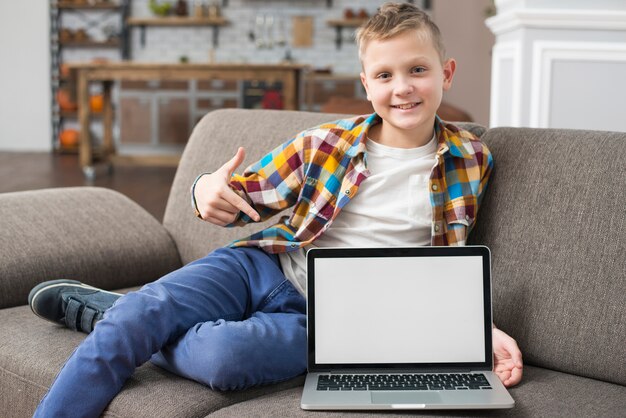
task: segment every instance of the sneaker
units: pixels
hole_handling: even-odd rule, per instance
[[[42,283],[33,288],[29,294],[28,301],[32,311],[38,316],[49,321],[66,326],[72,330],[90,333],[98,320],[102,319],[104,312],[114,304],[121,294],[102,290],[74,280],[54,280]]]

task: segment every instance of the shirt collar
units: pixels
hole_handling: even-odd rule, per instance
[[[380,123],[381,119],[376,113],[372,113],[372,114],[366,117],[360,124],[356,125],[352,131],[356,138],[351,147],[346,151],[346,155],[352,158],[356,156],[364,155],[366,151],[365,141],[366,143],[367,134],[370,128],[375,124]]]
[[[438,147],[437,154],[443,154],[448,151],[454,156],[460,158],[469,159],[473,158],[474,154],[470,139],[461,136],[457,134],[458,130],[453,130],[447,127],[445,123],[436,115],[435,126],[435,130],[438,140]]]
[[[435,132],[438,142],[437,154],[442,155],[449,151],[451,155],[460,158],[469,159],[473,158],[474,152],[469,139],[463,137],[457,134],[457,132],[447,127],[445,123],[436,115],[435,124]],[[378,114],[372,113],[361,123],[356,126],[354,132],[356,139],[346,153],[348,156],[353,157],[366,152],[365,143],[368,131],[374,125],[383,121]]]

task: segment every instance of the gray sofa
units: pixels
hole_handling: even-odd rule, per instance
[[[524,382],[510,391],[517,403],[513,410],[419,414],[426,416],[626,416],[626,133],[505,128],[487,130],[475,125],[465,125],[483,137],[495,156],[496,168],[471,241],[488,245],[493,253],[494,322],[518,341],[525,358]],[[84,336],[34,317],[26,303],[29,290],[40,281],[62,278],[76,279],[107,289],[134,289],[260,226],[224,230],[194,218],[189,201],[189,188],[197,173],[216,169],[242,145],[248,149],[247,164],[300,130],[337,117],[323,114],[253,110],[226,110],[210,113],[195,128],[175,177],[162,225],[130,199],[112,191],[98,188],[70,188],[0,194],[0,417],[29,417],[64,362]],[[115,417],[207,417],[377,415],[345,412],[308,412],[298,409],[302,377],[284,383],[238,392],[217,392],[148,364],[139,368],[103,415]]]

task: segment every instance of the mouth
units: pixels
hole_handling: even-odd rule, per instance
[[[416,107],[421,103],[417,102],[411,102],[413,103],[408,103],[396,105],[391,105],[391,107],[396,109],[407,110],[412,109]]]

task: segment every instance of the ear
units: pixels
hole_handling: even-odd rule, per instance
[[[446,91],[450,89],[452,85],[452,81],[455,73],[456,67],[456,61],[452,58],[447,60],[444,64],[443,69],[444,80],[443,81],[443,90]]]
[[[366,77],[363,71],[360,74],[360,78],[361,82],[365,89],[366,90],[367,98],[368,101],[371,101],[370,94],[369,96],[369,91]]]

